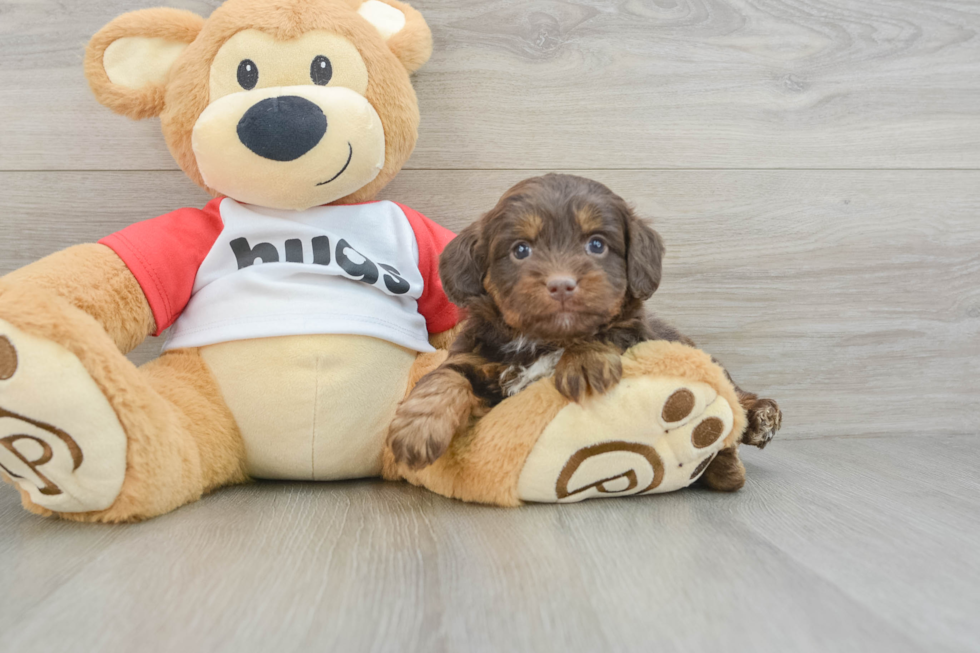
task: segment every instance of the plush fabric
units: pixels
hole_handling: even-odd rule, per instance
[[[113,250],[138,283],[152,311],[156,326],[155,335],[159,335],[173,324],[191,297],[197,271],[223,228],[219,211],[220,199],[215,199],[206,205],[204,209],[183,208],[166,215],[137,223],[102,239],[98,242]]]
[[[117,497],[109,508],[102,510],[56,513],[62,517],[84,521],[133,521],[161,514],[197,498],[210,488],[244,480],[243,465],[244,455],[238,430],[210,372],[193,349],[162,356],[140,370],[124,357],[97,320],[56,296],[24,287],[1,287],[0,292],[0,316],[22,333],[55,343],[76,358],[109,403],[126,435],[126,475]],[[42,415],[52,397],[35,387],[33,394],[38,409],[21,406],[24,416]],[[70,434],[85,421],[80,413],[77,421],[65,418],[54,425]],[[21,493],[27,507],[41,514],[54,513]],[[34,361],[23,357],[18,366],[25,371]],[[0,387],[0,407],[8,401],[5,391]],[[201,450],[208,452],[203,460]]]
[[[139,284],[125,263],[108,247],[97,244],[83,244],[55,253],[0,278],[0,296],[5,288],[17,288],[24,292],[59,296],[76,308],[94,318],[122,353],[128,353],[144,340],[147,335],[156,331],[153,314],[148,301]]]
[[[161,86],[165,84],[174,61],[187,46],[186,42],[172,41],[164,38],[126,37],[112,42],[103,52],[103,62],[105,71],[110,83],[117,87],[139,90],[149,86]],[[144,64],[151,61],[151,65]]]
[[[32,503],[40,502],[54,509],[72,511],[110,508],[119,493],[125,477],[127,436],[105,396],[76,357],[53,341],[26,333],[0,319],[0,330],[7,352],[15,352],[15,363],[5,371],[3,382],[3,406],[0,410],[0,417],[13,432],[0,439],[5,456],[0,466],[6,473],[24,482],[18,484]],[[56,402],[38,393],[38,388],[49,388],[59,397]],[[57,425],[73,424],[68,433]]]
[[[381,469],[381,454],[387,429],[417,356],[416,352],[382,340],[365,336],[313,335],[227,342],[202,348],[203,358],[215,374],[223,396],[240,427],[246,451],[246,470],[251,477],[310,480],[330,480],[378,476]]]
[[[396,465],[389,449],[384,454],[384,477],[392,480],[403,479],[448,497],[503,506],[516,506],[528,500],[547,501],[580,500],[589,496],[558,497],[553,490],[564,467],[576,452],[594,446],[623,443],[658,449],[664,463],[684,465],[659,486],[648,489],[653,473],[645,484],[611,486],[608,492],[595,491],[592,496],[620,496],[678,489],[694,482],[697,462],[708,459],[723,448],[734,446],[745,426],[745,415],[723,370],[702,351],[677,343],[658,341],[638,345],[623,356],[623,382],[607,396],[582,405],[574,404],[559,394],[551,377],[538,381],[502,403],[477,422],[472,430],[452,443],[448,452],[429,467],[418,472]],[[696,388],[703,396],[683,418],[685,422],[658,424],[655,418],[672,392],[684,388]],[[715,416],[723,418],[724,433],[697,454],[689,443],[695,426]],[[624,477],[631,472],[640,477],[647,469],[640,469],[636,457],[646,466],[640,455],[632,455],[598,468],[609,474],[590,477],[591,482]],[[442,360],[434,355],[424,365],[433,370]],[[534,484],[551,487],[547,492],[535,491]]]
[[[101,103],[118,113],[134,119],[141,119],[156,116],[163,110],[167,84],[160,81],[160,74],[156,71],[141,88],[112,83],[103,60],[107,50],[115,43],[123,39],[133,39],[137,37],[167,43],[178,43],[189,44],[196,38],[204,23],[204,19],[192,12],[166,8],[155,8],[125,14],[113,21],[99,32],[90,42],[86,52],[85,73],[93,92]],[[149,47],[142,54],[151,54]],[[163,77],[168,78],[169,70]]]
[[[357,44],[367,66],[369,82],[365,96],[378,114],[385,129],[385,164],[378,176],[365,186],[337,201],[344,203],[365,201],[373,198],[397,173],[414,147],[419,117],[416,97],[405,66],[396,51],[417,67],[427,59],[432,46],[418,45],[409,48],[408,43],[431,37],[421,18],[410,20],[406,26],[413,32],[394,36],[387,45],[377,31],[353,12],[358,2],[325,2],[321,0],[294,0],[284,3],[275,3],[264,0],[230,0],[215,10],[198,39],[179,58],[173,70],[161,119],[170,149],[178,163],[193,180],[206,187],[199,171],[191,140],[194,124],[209,102],[209,79],[210,63],[221,44],[241,29],[256,29],[268,32],[280,40],[291,40],[309,31],[322,30],[339,34]]]

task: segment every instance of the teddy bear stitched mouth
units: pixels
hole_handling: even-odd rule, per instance
[[[333,181],[346,171],[351,162],[353,153],[352,146],[350,142],[348,142],[349,151],[349,155],[347,160],[341,170],[328,180],[315,185],[322,186],[327,184]]]

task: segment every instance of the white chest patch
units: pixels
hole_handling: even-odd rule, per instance
[[[502,389],[507,396],[512,396],[518,393],[533,382],[551,375],[564,352],[562,348],[539,358],[529,366],[510,366],[503,374]]]

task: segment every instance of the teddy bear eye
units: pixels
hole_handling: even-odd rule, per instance
[[[520,260],[525,259],[531,255],[531,246],[527,242],[521,241],[513,245],[512,252],[513,258]]]
[[[326,56],[320,55],[315,58],[311,65],[311,78],[314,84],[322,86],[327,85],[332,77],[332,66],[330,61]]]
[[[258,83],[259,73],[257,66],[252,60],[246,59],[240,62],[237,73],[238,84],[246,91],[254,89]]]

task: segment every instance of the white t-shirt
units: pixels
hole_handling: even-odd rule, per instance
[[[454,327],[458,313],[443,293],[438,276],[438,255],[454,234],[407,207],[389,201],[319,207],[299,212],[261,208],[225,198],[212,201],[204,210],[186,209],[136,224],[100,241],[113,249],[134,273],[149,301],[159,331],[174,324],[165,349],[200,346],[250,338],[331,333],[365,335],[383,339],[417,351],[431,351],[427,336]]]

